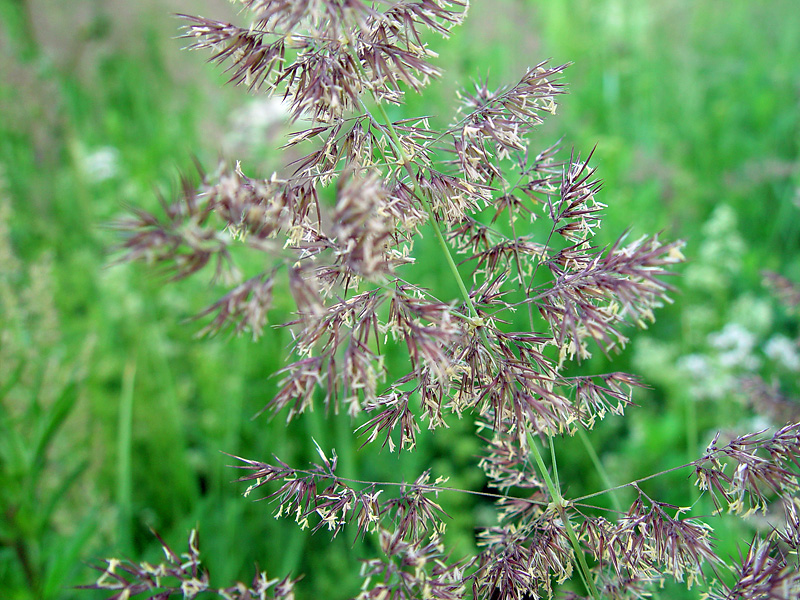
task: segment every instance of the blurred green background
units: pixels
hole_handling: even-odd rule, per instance
[[[346,475],[412,480],[428,466],[460,488],[483,486],[474,458],[479,449],[471,424],[463,421],[432,438],[421,435],[419,453],[401,457],[369,448],[359,453],[348,422],[314,413],[286,427],[282,417],[250,419],[270,399],[289,339],[286,331],[271,330],[257,343],[244,338],[196,339],[199,326],[185,320],[221,293],[201,278],[167,286],[141,266],[109,266],[116,234],[106,226],[129,205],[155,209],[159,193],[168,197],[176,190],[179,172],[191,170],[192,156],[211,169],[220,157],[242,159],[250,176],[267,176],[282,163],[275,149],[287,127],[275,103],[223,85],[224,77],[198,53],[181,52],[174,11],[243,23],[225,0],[119,2],[115,0],[0,0],[0,530],[0,595],[3,599],[104,597],[71,589],[95,578],[85,563],[107,556],[160,560],[151,527],[179,551],[191,527],[199,527],[202,554],[216,586],[251,579],[255,562],[274,576],[305,573],[297,597],[348,598],[358,593],[357,562],[371,547],[351,549],[350,540],[300,534],[294,524],[272,519],[272,506],[243,499],[223,451],[266,461],[273,454],[298,466],[313,458],[312,434],[324,448],[337,447]],[[437,115],[444,124],[452,116],[454,92],[473,78],[488,78],[491,85],[513,84],[527,67],[549,58],[555,63],[573,62],[565,77],[570,93],[531,143],[536,151],[563,137],[563,145],[594,154],[608,210],[601,239],[609,243],[624,230],[687,239],[687,264],[676,281],[675,304],[660,311],[657,323],[645,332],[631,332],[632,342],[612,367],[641,374],[652,388],[637,394],[638,407],[599,426],[590,437],[613,481],[620,483],[696,458],[717,428],[742,432],[770,424],[738,394],[742,376],[760,374],[792,395],[798,385],[797,321],[774,301],[761,282],[760,270],[772,269],[800,282],[800,14],[795,0],[706,0],[478,0],[450,40],[430,39],[446,75],[419,97],[409,96],[402,116]],[[488,523],[488,509],[470,497],[449,494],[440,499],[453,517],[448,536],[455,558],[471,550],[475,523]],[[576,440],[557,441],[567,498],[602,487]],[[694,498],[686,473],[646,483],[650,495],[685,506]],[[581,367],[587,373],[611,368],[598,358]],[[740,526],[726,551],[751,533]]]

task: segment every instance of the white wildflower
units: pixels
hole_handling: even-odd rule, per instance
[[[798,353],[798,348],[796,343],[788,338],[780,334],[776,334],[767,341],[764,347],[764,353],[772,360],[792,371],[800,371],[800,356]]]
[[[92,151],[84,153],[80,155],[79,164],[80,169],[88,180],[93,183],[100,183],[118,176],[120,171],[120,154],[118,150],[111,146],[103,146]]]
[[[708,336],[708,342],[714,348],[721,351],[718,357],[719,364],[725,368],[734,368],[738,367],[748,370],[755,370],[760,364],[760,360],[752,353],[756,343],[755,335],[737,323],[728,323],[721,332],[713,333]]]
[[[678,368],[694,380],[702,379],[706,379],[712,371],[712,367],[707,356],[700,354],[689,354],[678,359],[677,364]]]

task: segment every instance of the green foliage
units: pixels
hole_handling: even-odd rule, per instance
[[[469,427],[455,427],[434,442],[421,436],[415,462],[402,464],[387,452],[365,465],[341,418],[328,422],[315,413],[288,427],[279,419],[250,419],[273,394],[275,371],[289,342],[286,331],[270,329],[256,346],[246,339],[196,340],[197,324],[179,322],[217,297],[202,281],[162,289],[161,282],[130,266],[107,267],[115,235],[104,228],[127,204],[149,208],[175,188],[176,171],[190,171],[193,151],[208,165],[219,152],[231,115],[252,99],[241,92],[218,92],[219,75],[198,68],[199,56],[177,56],[166,7],[155,5],[143,21],[132,20],[115,4],[85,24],[49,22],[44,9],[31,24],[26,1],[0,0],[0,162],[5,180],[0,205],[0,442],[0,588],[8,598],[70,598],[71,587],[86,580],[79,561],[107,554],[133,554],[156,560],[160,550],[147,529],[153,527],[178,548],[187,530],[197,524],[213,580],[247,578],[255,561],[274,575],[308,573],[302,593],[340,598],[358,591],[349,539],[332,546],[307,542],[291,524],[264,518],[265,508],[239,499],[224,451],[247,456],[277,456],[296,465],[315,457],[309,432],[325,447],[336,447],[352,470],[371,478],[414,478],[424,467],[453,475],[448,485],[474,489],[477,474],[464,469],[477,449]],[[622,483],[697,457],[717,428],[742,426],[753,413],[733,397],[697,402],[697,384],[686,377],[686,356],[719,356],[708,337],[737,322],[759,338],[754,351],[764,361],[763,348],[774,333],[796,336],[796,324],[769,301],[758,271],[767,267],[800,281],[800,222],[796,207],[800,178],[800,114],[797,110],[800,16],[792,0],[728,2],[605,0],[475,2],[470,17],[440,52],[445,78],[421,98],[408,97],[407,113],[449,117],[457,82],[483,76],[499,86],[542,58],[574,63],[557,123],[539,135],[580,148],[594,147],[605,183],[609,236],[635,221],[637,233],[662,229],[689,242],[681,293],[623,357],[654,387],[640,395],[629,422],[609,420],[591,437],[613,482]],[[562,477],[585,487],[569,491],[576,496],[601,487],[577,439],[564,441]],[[455,495],[440,500],[455,520],[448,531],[457,553],[475,542],[465,512],[482,509],[476,500]],[[655,496],[685,503],[688,482],[681,475],[658,482]],[[266,171],[276,166],[255,147],[236,145],[237,157]],[[422,277],[443,279],[444,266],[431,262]],[[709,386],[720,386],[731,373],[717,369]],[[76,35],[43,37],[62,27]]]
[[[62,338],[59,316],[53,304],[53,262],[50,255],[28,265],[19,261],[10,243],[8,226],[11,213],[4,186],[0,185],[0,291],[0,361],[3,367],[0,377],[0,504],[4,517],[0,526],[0,574],[6,590],[27,589],[38,598],[57,598],[60,581],[75,572],[83,545],[95,532],[96,526],[86,508],[95,502],[88,490],[75,485],[84,478],[90,466],[90,454],[77,443],[87,437],[85,402],[82,393],[87,367],[91,360],[91,342],[84,344],[78,356],[68,356]]]

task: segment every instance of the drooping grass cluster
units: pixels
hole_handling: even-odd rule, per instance
[[[280,387],[266,409],[293,417],[320,403],[329,410],[347,412],[366,445],[379,442],[393,451],[413,451],[422,427],[432,431],[463,415],[475,420],[486,449],[477,463],[497,493],[497,523],[476,533],[482,550],[476,557],[451,557],[442,540],[446,519],[435,498],[445,485],[424,471],[413,484],[362,483],[338,476],[336,453],[318,447],[320,462],[302,470],[279,461],[239,460],[249,492],[268,485],[279,515],[336,535],[347,527],[376,538],[381,554],[363,564],[361,598],[534,598],[582,592],[593,598],[644,597],[668,577],[692,585],[700,580],[711,597],[736,598],[756,593],[789,598],[799,587],[789,559],[800,540],[791,526],[755,540],[730,577],[715,577],[727,564],[714,550],[712,525],[640,491],[630,508],[604,517],[583,498],[564,499],[555,456],[546,464],[540,447],[559,434],[581,434],[610,413],[622,416],[640,380],[622,372],[567,376],[597,348],[609,355],[626,345],[623,328],[650,322],[671,287],[663,279],[682,258],[680,243],[647,236],[602,247],[594,242],[605,208],[590,157],[574,152],[562,161],[558,148],[531,149],[531,132],[556,108],[564,66],[535,65],[513,86],[492,90],[484,82],[463,93],[450,125],[434,130],[426,117],[391,120],[385,104],[401,105],[406,88],[418,92],[436,75],[426,30],[445,35],[466,16],[466,2],[423,0],[366,4],[356,0],[269,1],[241,0],[253,19],[247,28],[198,17],[186,17],[191,48],[212,50],[212,60],[228,63],[232,82],[282,96],[300,129],[287,141],[287,148],[312,148],[266,180],[246,176],[239,165],[221,168],[196,186],[186,179],[180,199],[164,203],[163,216],[138,211],[118,223],[126,234],[121,258],[154,263],[176,280],[212,267],[216,280],[233,283],[230,291],[200,314],[211,334],[229,328],[258,336],[268,324],[275,291],[289,290],[296,316],[283,326],[292,331],[292,359],[281,372]],[[718,446],[716,439],[694,466],[698,486],[721,509],[746,514],[781,501],[788,524],[796,523],[798,425],[790,425],[772,434],[744,436]],[[109,560],[94,588],[111,589],[117,599],[147,592],[192,597],[210,589],[192,536],[186,561],[164,546],[168,561],[159,567]],[[453,284],[430,290],[413,279],[422,235],[434,237]],[[260,573],[251,586],[240,584],[217,592],[227,598],[292,597],[292,581],[273,582]],[[261,256],[261,271],[243,274],[236,257],[248,250]],[[407,363],[387,365],[387,348],[402,347]]]

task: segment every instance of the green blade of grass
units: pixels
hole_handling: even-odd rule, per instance
[[[118,548],[123,552],[127,552],[131,549],[133,532],[132,513],[132,468],[131,463],[134,390],[136,371],[136,362],[135,358],[126,364],[123,374],[117,433],[117,496],[116,500],[118,512],[117,540]]]
[[[77,384],[73,381],[64,388],[54,404],[46,411],[46,417],[42,422],[37,433],[36,442],[34,446],[33,463],[33,467],[40,467],[45,461],[47,451],[53,438],[64,423],[72,410],[77,400]]]
[[[53,491],[48,502],[47,502],[42,510],[37,512],[36,516],[37,522],[37,529],[45,532],[51,522],[52,517],[61,500],[66,497],[68,492],[85,472],[89,465],[89,460],[83,460],[76,466],[61,480],[59,484]]]
[[[56,543],[52,546],[39,596],[43,600],[48,600],[65,597],[66,588],[74,585],[73,572],[81,568],[80,558],[87,545],[97,530],[98,526],[95,511],[91,511],[81,520],[73,534],[66,538],[59,535],[56,539]]]

